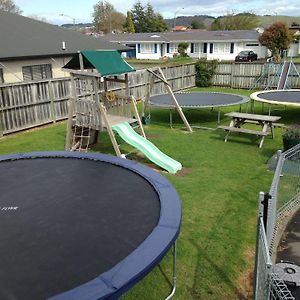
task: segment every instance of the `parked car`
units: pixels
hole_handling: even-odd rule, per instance
[[[250,50],[251,51],[242,51],[235,57],[235,61],[238,62],[251,62],[257,60],[257,54]]]

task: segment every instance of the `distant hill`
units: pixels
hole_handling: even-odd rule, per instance
[[[84,28],[93,26],[93,24],[91,23],[77,23],[75,24],[76,28]],[[73,28],[73,24],[71,23],[65,23],[67,24],[62,24],[61,27],[68,28],[68,29]]]
[[[191,25],[193,21],[203,22],[207,29],[208,28],[209,28],[211,24],[214,20],[216,18],[206,15],[197,15],[193,16],[178,16],[176,19],[176,25],[186,26],[190,26]],[[174,19],[173,18],[171,19],[165,19],[165,20],[167,24],[170,29],[173,28],[174,23]]]
[[[266,15],[262,16],[257,16],[258,18],[258,26],[261,27],[268,27],[275,22],[280,21],[287,23],[288,26],[290,26],[292,22],[296,22],[296,23],[300,24],[300,17],[285,16],[277,15]],[[207,29],[209,29],[211,24],[215,19],[216,18],[211,16],[205,15],[197,15],[193,16],[178,16],[176,19],[176,25],[189,26],[190,26],[193,21],[196,21],[203,22]],[[175,19],[165,19],[169,28],[173,28],[174,20]]]
[[[293,21],[297,23],[300,24],[300,17],[285,16],[277,15],[265,15],[263,16],[258,16],[259,22],[259,26],[264,27],[268,27],[272,24],[278,21],[280,21],[285,22],[289,27]]]
[[[263,16],[258,16],[258,26],[261,27],[268,27],[275,22],[280,21],[287,23],[288,26],[290,26],[292,22],[296,22],[296,23],[300,24],[300,17],[285,16],[275,15],[265,15]],[[211,16],[205,15],[197,15],[193,16],[178,16],[176,19],[176,25],[187,26],[191,26],[192,22],[194,21],[203,22],[207,30],[208,29],[209,30],[211,24],[216,18]],[[92,23],[79,23],[75,25],[77,29],[94,26],[93,25]],[[174,19],[170,19],[165,19],[169,29],[173,28],[174,23]],[[73,28],[73,24],[71,23],[67,23],[60,26],[68,28]]]

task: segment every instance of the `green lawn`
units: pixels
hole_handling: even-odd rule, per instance
[[[258,193],[269,189],[273,174],[265,168],[267,161],[282,145],[281,139],[282,129],[276,129],[276,139],[267,137],[262,149],[258,149],[258,141],[253,137],[232,134],[227,143],[223,141],[224,131],[196,130],[192,134],[181,130],[183,126],[177,114],[173,114],[174,129],[169,128],[168,121],[169,111],[152,109],[152,123],[144,127],[149,139],[164,152],[182,163],[184,170],[183,175],[170,175],[161,171],[162,176],[167,177],[177,190],[181,198],[183,212],[181,233],[178,241],[177,266],[178,286],[174,299],[186,300],[195,299],[251,299],[245,291],[249,281],[248,276],[253,267],[258,199]],[[54,125],[4,137],[0,141],[0,154],[42,150],[64,150],[65,122]],[[151,273],[124,296],[125,300],[142,299],[162,299],[168,294],[170,286],[166,278],[171,276],[172,258],[170,252]],[[187,119],[192,123],[203,126],[216,127],[217,112],[207,109],[186,111]],[[272,113],[282,116],[282,122],[287,124],[299,121],[300,109],[290,108]],[[114,153],[107,136],[103,134],[100,145],[95,146],[94,150],[109,153]],[[213,91],[223,91],[247,95],[251,93],[245,90],[209,89]],[[238,107],[229,107],[222,112],[238,110]],[[229,120],[222,115],[222,124],[228,124]],[[256,105],[256,112],[261,114],[261,105]],[[130,150],[130,147],[123,144],[122,149]]]
[[[131,65],[136,68],[146,68],[158,66],[164,67],[162,66],[170,66],[186,64],[195,62],[197,60],[190,57],[175,57],[177,58],[160,59],[156,60],[146,59],[135,59],[133,58],[125,60]]]

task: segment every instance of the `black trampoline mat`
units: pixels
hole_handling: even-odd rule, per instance
[[[134,250],[151,232],[158,222],[160,211],[159,197],[153,187],[142,177],[128,169],[104,162],[71,158],[37,158],[31,159],[1,162],[0,180],[1,184],[0,213],[0,300],[13,299],[32,300],[45,299],[71,289],[88,281],[108,270]]]
[[[274,101],[274,102],[279,101],[277,102],[293,103],[300,103],[300,91],[296,91],[288,90],[286,91],[282,91],[266,92],[258,93],[257,96],[258,97],[263,100]]]
[[[195,107],[193,108],[202,107],[210,107],[227,106],[240,104],[248,102],[249,98],[240,95],[212,92],[194,92],[192,93],[176,93],[175,96],[178,102],[181,107]],[[158,106],[169,107],[175,107],[174,102],[169,94],[164,94],[162,95],[150,96],[150,104]]]

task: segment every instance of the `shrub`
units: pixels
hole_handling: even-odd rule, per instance
[[[208,61],[209,60],[201,58],[197,61],[195,65],[196,79],[196,86],[199,87],[208,87],[212,85],[212,79],[215,74],[216,68],[218,63],[216,60],[212,60]]]
[[[283,138],[285,139],[294,140],[298,140],[296,139],[300,140],[300,125],[296,124],[294,125],[293,125],[287,128],[284,134],[283,133]]]
[[[186,42],[182,42],[178,44],[178,52],[181,57],[186,57],[188,56],[186,52],[187,49],[189,44]]]

